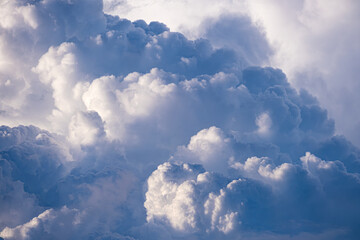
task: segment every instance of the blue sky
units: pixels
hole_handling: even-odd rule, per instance
[[[0,173],[0,239],[297,239],[357,239],[359,235],[360,211],[360,168],[358,92],[359,38],[358,3],[354,1],[238,1],[209,2],[167,1],[73,0],[3,1],[0,10]]]

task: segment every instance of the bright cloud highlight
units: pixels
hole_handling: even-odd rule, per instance
[[[335,129],[336,123],[313,95],[290,80],[280,68],[255,66],[271,62],[272,42],[248,16],[221,15],[232,3],[225,1],[221,8],[209,8],[198,16],[201,20],[210,14],[217,18],[208,20],[203,37],[191,39],[159,22],[132,21],[102,12],[104,3],[106,12],[125,5],[132,15],[132,1],[119,1],[47,0],[17,1],[1,1],[0,38],[0,224],[0,239],[356,239],[359,234],[358,226],[360,213],[360,150]],[[234,23],[243,26],[226,40],[223,36]],[[183,7],[186,3],[179,1],[165,4]],[[141,1],[139,6],[142,10],[147,1]],[[157,2],[149,9],[161,7]]]

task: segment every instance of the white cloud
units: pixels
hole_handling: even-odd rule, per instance
[[[14,228],[10,228],[6,227],[0,232],[0,236],[6,239],[27,239],[29,238],[28,234],[31,229],[38,227],[40,221],[45,220],[51,218],[51,215],[53,210],[49,209],[40,214],[39,216],[35,217],[28,222],[22,225],[17,226]]]
[[[227,0],[219,2],[212,2],[210,5],[208,1],[198,1],[194,2],[190,5],[188,1],[181,0],[177,1],[165,1],[161,0],[155,1],[146,0],[136,1],[124,1],[104,0],[104,11],[114,15],[118,15],[134,21],[138,19],[143,19],[148,22],[153,21],[160,21],[165,23],[170,27],[172,31],[177,31],[191,34],[191,30],[195,30],[192,36],[196,38],[199,37],[196,27],[197,27],[201,24],[203,20],[211,16],[216,17],[225,12],[237,12],[242,9],[242,4],[238,1],[234,2],[234,1]],[[235,4],[233,8],[229,7]],[[198,10],[202,8],[202,12]],[[153,15],[155,11],[157,14]]]
[[[261,135],[265,135],[265,136],[269,134],[272,123],[271,119],[267,113],[263,113],[257,117],[256,120],[256,124],[258,127],[258,128],[257,132]]]
[[[194,8],[184,15],[181,10],[189,6],[187,1],[155,1],[149,9],[169,9],[164,17],[174,17],[174,24],[184,20],[184,27],[194,30],[192,37],[201,35],[209,39],[190,40],[180,33],[169,31],[166,25],[158,22],[132,21],[103,14],[101,0],[47,1],[1,1],[4,17],[0,21],[0,122],[12,126],[20,124],[36,126],[0,127],[0,230],[3,238],[54,239],[248,239],[351,238],[358,235],[360,151],[343,137],[334,135],[334,122],[306,90],[296,91],[288,82],[284,73],[279,69],[247,66],[274,61],[277,67],[282,64],[280,56],[295,52],[296,46],[303,50],[294,61],[287,62],[287,69],[312,71],[306,62],[319,66],[323,58],[329,56],[328,48],[307,47],[313,40],[309,33],[320,32],[319,43],[335,29],[321,26],[323,21],[333,22],[339,14],[321,5],[317,8],[309,2],[273,4],[257,1],[244,5],[243,1],[203,2],[191,3]],[[276,41],[285,37],[277,20],[297,18],[284,24],[284,31],[290,27],[294,45],[281,44],[271,59],[268,39],[274,48]],[[127,5],[129,14],[137,14],[132,8],[136,3],[139,11],[146,9],[139,5],[147,2],[122,1],[121,6]],[[273,12],[277,13],[261,29],[262,20]],[[259,22],[252,22],[266,5],[270,11],[258,16]],[[232,13],[240,11],[233,6],[238,6],[252,17]],[[321,57],[309,59],[309,50]],[[346,6],[338,10],[341,14],[349,12]],[[292,10],[303,7],[298,14]],[[162,11],[157,16],[161,20]]]
[[[36,18],[36,10],[35,6],[31,5],[22,5],[17,1],[6,1],[1,4],[2,8],[1,7],[0,14],[3,16],[0,21],[0,25],[1,27],[6,29],[17,28],[21,28],[24,24],[29,26],[35,30],[38,26],[38,22]]]
[[[212,193],[208,194],[212,184],[214,176],[202,170],[199,166],[187,164],[175,165],[167,162],[159,166],[152,174],[147,181],[148,189],[144,205],[147,211],[147,221],[162,221],[165,223],[169,222],[172,227],[176,230],[181,230],[186,232],[203,231],[212,231],[216,230],[225,233],[232,231],[235,226],[235,218],[237,214],[236,212],[223,213],[223,200],[225,192],[222,190],[220,196],[216,196]],[[208,229],[207,222],[212,223]],[[199,227],[207,229],[199,229]]]
[[[180,147],[175,155],[175,160],[179,159],[182,161],[198,163],[204,165],[208,170],[222,172],[226,172],[228,164],[228,162],[232,156],[231,139],[226,137],[222,130],[213,126],[209,128],[201,130],[195,135],[191,137],[189,144],[185,147]]]
[[[75,144],[88,145],[92,145],[97,141],[102,140],[105,134],[103,126],[102,120],[96,112],[79,112],[74,116],[73,116],[69,124],[69,140]]]
[[[104,10],[110,13],[135,20],[141,18],[150,21],[159,20],[167,24],[172,30],[182,32],[189,37],[207,36],[216,46],[234,46],[238,49],[245,45],[252,49],[250,44],[236,43],[235,39],[247,38],[242,33],[248,33],[250,37],[256,38],[257,34],[249,34],[252,30],[245,30],[242,24],[230,25],[234,30],[229,31],[225,34],[219,34],[223,30],[217,30],[218,25],[226,25],[230,21],[223,15],[241,19],[245,16],[249,16],[253,25],[257,27],[264,33],[273,51],[268,60],[256,61],[252,60],[253,64],[270,65],[283,69],[288,76],[292,84],[298,89],[304,88],[319,99],[321,105],[328,109],[331,117],[335,118],[337,125],[337,132],[346,136],[359,146],[360,140],[356,134],[359,129],[359,122],[352,119],[359,119],[360,113],[357,106],[359,100],[357,92],[360,87],[357,80],[359,73],[358,67],[360,46],[359,41],[359,17],[358,13],[360,5],[355,1],[351,0],[341,1],[333,1],[318,0],[314,1],[302,0],[291,2],[278,0],[270,1],[259,0],[253,1],[242,0],[236,1],[197,1],[196,3],[182,0],[166,2],[159,0],[150,2],[146,0],[142,1],[114,1],[110,0],[104,2]],[[256,51],[266,45],[265,41],[259,41],[263,43],[252,50],[254,56],[249,56],[250,61],[256,55]],[[243,30],[231,37],[228,32],[235,32],[243,27]],[[267,52],[265,47],[262,52]],[[240,20],[229,20],[234,22]]]
[[[164,163],[155,170],[148,179],[148,187],[146,195],[145,207],[147,211],[147,220],[168,224],[174,229],[189,234],[195,231],[204,234],[211,239],[218,235],[211,233],[217,231],[226,234],[222,238],[230,237],[233,232],[244,235],[256,229],[276,231],[276,229],[287,232],[292,231],[288,228],[299,228],[303,231],[310,231],[312,224],[308,225],[304,222],[309,221],[314,223],[319,221],[318,210],[329,217],[322,216],[322,229],[332,229],[334,219],[329,216],[336,216],[344,220],[343,226],[354,226],[351,220],[356,214],[348,211],[359,211],[359,209],[342,205],[343,197],[335,197],[334,194],[339,190],[339,186],[327,180],[337,178],[348,183],[348,188],[340,191],[344,194],[358,194],[360,187],[358,174],[350,174],[336,162],[326,162],[309,153],[300,158],[304,165],[285,163],[277,166],[269,163],[269,159],[253,157],[248,159],[244,164],[238,163],[234,166],[244,178],[225,179],[201,169],[198,165]],[[287,227],[282,226],[283,222],[291,219],[301,225],[296,226],[288,223]],[[298,205],[298,209],[290,210],[286,207]],[[338,205],[339,209],[333,209],[333,204]],[[283,214],[278,214],[282,211],[290,211]],[[349,231],[341,234],[353,234]],[[299,186],[303,192],[297,191]],[[309,163],[313,165],[310,170]],[[277,214],[278,218],[272,218]]]

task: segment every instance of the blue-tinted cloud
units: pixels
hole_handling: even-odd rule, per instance
[[[159,20],[168,24],[171,30],[183,32],[187,37],[194,38],[206,36],[217,46],[229,46],[236,47],[237,52],[246,54],[251,48],[253,53],[249,55],[247,59],[254,60],[259,56],[260,63],[252,62],[256,64],[270,65],[283,69],[297,90],[305,89],[318,98],[321,105],[328,109],[330,116],[337,121],[336,132],[344,134],[359,147],[360,143],[359,133],[359,109],[357,104],[360,100],[357,93],[360,88],[358,79],[359,73],[359,66],[360,46],[356,40],[360,38],[359,26],[360,18],[358,13],[360,5],[357,1],[345,0],[340,2],[323,0],[309,1],[302,0],[287,2],[283,1],[243,0],[234,1],[230,0],[217,1],[205,0],[192,1],[180,0],[165,2],[161,0],[104,0],[104,10],[109,13],[134,20],[141,18],[150,21]],[[266,40],[273,50],[268,59],[260,59],[267,51],[263,40],[257,37],[264,35]],[[251,43],[244,47],[250,38]],[[243,24],[250,21],[252,24]],[[244,39],[244,34],[249,35]]]
[[[190,40],[180,33],[172,32],[163,24],[158,22],[130,21],[102,13],[102,1],[94,1],[88,6],[86,1],[16,1],[4,4],[7,13],[0,23],[2,57],[7,60],[0,61],[1,122],[5,124],[0,130],[0,237],[7,239],[168,239],[337,239],[342,238],[355,239],[358,233],[360,189],[359,176],[360,150],[343,137],[334,135],[335,124],[313,96],[304,90],[297,92],[289,83],[284,73],[279,68],[248,66],[267,57],[268,46],[261,35],[247,19],[225,17],[209,27],[209,39],[215,42],[218,29],[222,33],[233,24],[243,24],[243,37],[214,46],[206,39]],[[34,126],[15,126],[20,123]]]

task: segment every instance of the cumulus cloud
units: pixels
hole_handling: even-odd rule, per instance
[[[201,164],[209,170],[221,172],[226,172],[229,161],[233,158],[232,154],[231,143],[231,139],[226,137],[222,130],[213,126],[208,129],[204,129],[200,131],[195,135],[191,137],[189,144],[185,148],[184,146],[179,148],[175,156],[174,160],[177,159],[182,161],[198,163]]]
[[[1,227],[9,226],[13,226],[18,224],[42,210],[38,203],[45,200],[40,196],[57,182],[67,171],[63,164],[66,162],[72,162],[73,160],[66,143],[61,138],[53,136],[49,133],[38,129],[34,127],[28,127],[20,126],[16,128],[11,128],[2,126],[0,131],[1,135],[1,145],[0,156],[1,166],[0,170],[1,182]]]
[[[63,1],[48,0],[44,1],[1,1],[0,40],[0,122],[5,125],[0,127],[0,237],[6,239],[295,239],[337,239],[342,238],[355,239],[358,234],[360,150],[344,137],[335,135],[335,123],[318,101],[305,90],[295,90],[281,69],[249,65],[266,63],[271,50],[262,31],[247,17],[225,16],[222,9],[205,12],[203,17],[210,13],[220,17],[201,24],[206,29],[205,38],[190,40],[181,33],[172,31],[164,24],[156,21],[148,23],[143,20],[133,21],[102,13],[102,1]],[[236,25],[242,27],[225,41],[222,36]],[[117,1],[105,1],[105,8],[117,6]],[[130,5],[130,1],[123,1],[119,6]],[[231,3],[224,1],[224,9]]]
[[[360,87],[357,79],[359,75],[358,59],[360,48],[359,43],[359,17],[358,13],[360,5],[357,1],[347,0],[343,2],[319,0],[314,1],[302,0],[293,2],[281,1],[248,0],[228,1],[199,1],[195,3],[183,0],[172,1],[128,0],[124,1],[104,0],[104,10],[112,14],[117,14],[134,20],[142,18],[148,21],[160,20],[167,23],[172,30],[184,32],[187,37],[195,38],[202,36],[207,37],[215,46],[232,46],[254,64],[271,65],[283,69],[295,87],[299,90],[304,88],[318,98],[322,106],[328,109],[331,117],[336,120],[338,133],[343,134],[359,146],[359,122],[353,119],[359,119],[359,111],[357,105],[359,101],[357,92]],[[242,38],[243,34],[247,34],[249,38]],[[266,45],[270,45],[271,51],[267,50]],[[245,42],[251,38],[251,43]],[[245,53],[251,49],[251,54]],[[354,118],[343,117],[350,115]],[[262,39],[261,35],[265,35],[265,39]]]
[[[336,1],[297,1],[293,3],[286,3],[281,1],[269,2],[261,1],[248,1],[249,12],[253,20],[260,22],[266,32],[267,37],[274,48],[274,55],[271,61],[273,65],[281,68],[288,74],[291,81],[296,88],[303,88],[318,97],[321,104],[329,110],[330,116],[336,120],[338,132],[344,134],[359,146],[359,138],[357,134],[359,127],[359,122],[343,116],[348,115],[358,120],[359,113],[358,108],[353,104],[359,101],[356,89],[360,87],[357,80],[359,73],[358,68],[360,45],[353,39],[360,39],[359,31],[355,30],[359,28],[359,17],[357,13],[360,6],[356,1],[345,1],[340,3]]]
[[[30,230],[39,226],[40,221],[43,221],[49,218],[51,214],[51,210],[46,210],[37,217],[34,218],[30,221],[22,225],[16,226],[15,228],[11,228],[7,227],[1,231],[0,235],[3,237],[7,239],[12,239],[10,238],[17,239],[24,239],[28,238],[28,234]]]
[[[351,238],[357,234],[356,221],[359,210],[352,202],[351,207],[343,205],[343,195],[350,195],[357,200],[360,188],[359,175],[347,173],[340,162],[326,162],[307,152],[301,159],[302,165],[284,163],[275,167],[267,162],[266,158],[253,157],[246,160],[244,164],[236,162],[232,167],[239,171],[241,177],[237,179],[226,178],[207,172],[197,165],[164,163],[149,177],[145,205],[148,221],[159,221],[169,225],[175,230],[181,230],[190,234],[195,231],[202,232],[210,239],[213,231],[226,235],[216,235],[215,240],[219,236],[231,238],[231,233],[246,234],[250,231],[258,230],[288,233],[310,232],[314,233],[336,229],[347,228],[344,236]],[[346,189],[340,190],[338,184],[330,184],[327,180],[337,178],[347,183]],[[294,209],[288,209],[287,206],[298,206]],[[342,220],[337,222],[334,216]],[[333,194],[341,193],[338,197]]]
[[[88,149],[81,154],[77,154],[78,149],[70,147],[70,143],[65,139],[34,127],[23,127],[11,128],[2,126],[1,130],[3,143],[0,154],[1,158],[1,228],[0,236],[5,239],[59,239],[76,237],[85,238],[92,236],[96,237],[116,235],[112,230],[118,227],[124,228],[126,224],[122,224],[125,219],[132,219],[131,215],[138,217],[139,213],[132,209],[130,214],[124,214],[130,210],[125,210],[131,204],[125,204],[129,198],[140,199],[132,202],[138,206],[142,204],[139,196],[141,187],[134,172],[120,167],[122,155],[118,149],[109,146],[111,154],[95,154],[95,150]],[[126,212],[120,211],[114,214],[115,208],[121,208]],[[134,190],[136,185],[138,189]]]

